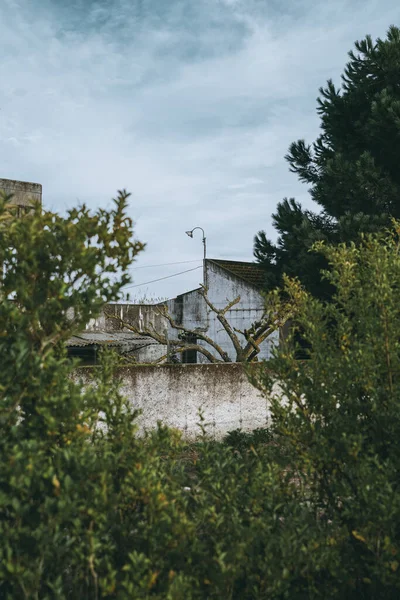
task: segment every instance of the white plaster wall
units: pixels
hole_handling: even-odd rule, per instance
[[[137,349],[133,350],[125,355],[128,359],[131,355],[134,359],[134,360],[140,363],[152,363],[156,361],[162,357],[167,354],[167,346],[155,343],[150,343]]]
[[[225,307],[229,302],[240,296],[240,302],[232,307],[233,308],[225,314],[231,326],[241,331],[250,327],[253,323],[261,318],[264,310],[264,298],[258,290],[237,278],[228,274],[225,270],[214,264],[206,261],[207,271],[208,295],[211,302],[219,308]],[[209,327],[208,331],[210,335],[228,354],[234,360],[235,356],[233,344],[214,313],[210,313]],[[276,331],[269,339],[265,340],[258,355],[259,359],[269,359],[272,345],[277,342],[279,335]],[[238,334],[239,338],[245,343],[245,337]]]
[[[104,331],[108,332],[123,331],[130,331],[126,328],[122,327],[118,320],[106,317],[104,313],[104,309],[108,313],[116,316],[129,324],[133,324],[141,330],[148,328],[149,326],[154,328],[161,333],[166,332],[168,323],[165,318],[161,315],[155,305],[139,304],[131,304],[109,303],[104,308],[98,317],[90,320],[86,326],[85,330],[89,332]]]
[[[251,385],[241,365],[225,363],[224,364],[190,365],[170,365],[152,366],[140,365],[133,367],[119,369],[115,375],[121,379],[121,390],[135,408],[141,409],[142,413],[138,421],[141,430],[155,428],[159,420],[168,426],[182,430],[186,438],[194,438],[200,434],[198,410],[202,411],[209,434],[216,438],[220,438],[230,431],[240,428],[246,432],[266,425],[269,417],[267,401],[256,388]],[[81,381],[82,385],[89,385],[93,380],[93,368],[80,368],[73,373],[74,381]]]
[[[262,317],[264,305],[264,299],[259,291],[238,278],[229,275],[225,270],[206,260],[208,296],[212,304],[219,309],[223,308],[231,301],[240,296],[240,302],[232,307],[225,315],[232,327],[242,331],[249,328],[253,323]],[[231,340],[217,318],[216,314],[208,309],[204,300],[197,289],[167,302],[171,316],[185,327],[191,329],[200,328],[226,352],[233,362],[236,358],[236,354]],[[279,333],[277,330],[261,344],[261,350],[258,356],[260,360],[270,358],[272,348],[279,342]],[[208,359],[199,353],[197,362],[208,363]],[[168,333],[172,340],[178,333],[169,327]],[[245,343],[244,337],[238,334],[239,338]],[[198,342],[205,347],[209,346],[203,342]],[[214,349],[208,348],[215,354]]]
[[[190,329],[194,329],[198,328],[204,331],[206,331],[208,327],[208,320],[207,316],[208,310],[204,299],[199,292],[200,292],[200,288],[198,288],[167,301],[168,310],[176,323]],[[169,335],[176,334],[176,330],[169,328]]]

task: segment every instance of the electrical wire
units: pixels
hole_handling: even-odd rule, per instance
[[[137,287],[139,287],[163,280],[177,276],[182,274],[202,268],[202,266],[199,266],[194,268],[190,269],[177,273],[150,281],[132,285],[124,286],[124,289],[129,289]]]
[[[160,264],[144,265],[145,266],[134,267],[129,270],[135,270],[147,268],[156,267],[166,266],[173,265],[191,263],[198,262],[202,262],[202,261],[198,259],[196,260],[180,261]]]

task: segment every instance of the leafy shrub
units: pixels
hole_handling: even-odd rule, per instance
[[[325,304],[308,295],[296,281],[286,280],[286,289],[295,307],[295,321],[308,346],[308,361],[296,361],[296,330],[257,380],[256,373],[254,381],[271,398],[272,430],[276,437],[292,445],[292,464],[306,485],[308,501],[315,510],[316,517],[331,523],[329,538],[324,543],[340,549],[340,569],[333,563],[331,573],[341,594],[361,598],[398,598],[400,587],[400,326],[399,290],[400,286],[399,224],[395,223],[393,231],[375,236],[365,236],[360,245],[328,247],[318,243],[316,250],[322,252],[330,264],[330,270],[324,275],[336,290],[332,303]],[[274,383],[280,382],[281,393],[274,395]]]
[[[398,347],[399,323],[396,299],[400,281],[397,235],[384,240],[367,239],[363,247],[327,251],[339,296],[330,308],[313,300],[293,282],[287,284],[297,308],[297,319],[310,342],[310,361],[295,362],[296,345],[289,341],[255,383],[267,393],[278,378],[287,401],[272,400],[273,428],[246,435],[234,431],[223,443],[208,438],[206,431],[196,443],[185,442],[178,432],[163,427],[139,436],[136,413],[120,394],[112,356],[105,355],[95,386],[84,389],[70,378],[73,367],[66,357],[62,342],[98,313],[104,301],[117,298],[129,264],[143,245],[131,241],[132,224],[126,217],[126,194],[120,193],[114,210],[90,216],[86,209],[72,211],[65,219],[39,210],[17,221],[4,199],[0,206],[0,261],[5,265],[0,312],[0,597],[8,600],[40,599],[154,598],[176,600],[229,599],[398,598],[399,480]]]
[[[246,432],[240,429],[238,429],[231,431],[225,436],[224,441],[227,445],[238,450],[248,449],[251,445],[265,444],[269,444],[273,441],[271,432],[269,428],[265,427],[261,428],[257,428],[250,432]]]

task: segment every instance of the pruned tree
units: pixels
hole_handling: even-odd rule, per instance
[[[201,284],[200,294],[204,299],[209,311],[215,314],[232,343],[235,353],[235,362],[252,362],[257,360],[261,349],[261,344],[274,332],[282,327],[290,317],[292,312],[290,306],[277,302],[278,298],[277,292],[272,292],[267,296],[264,310],[261,318],[253,323],[248,329],[240,330],[232,326],[227,317],[227,313],[240,302],[241,296],[237,297],[231,301],[227,300],[226,306],[219,310],[211,301],[208,296],[208,289]],[[172,339],[164,332],[159,331],[150,323],[146,327],[142,327],[137,323],[128,322],[119,316],[105,311],[106,316],[119,322],[121,326],[141,336],[144,336],[168,347],[168,351],[153,363],[157,364],[169,359],[169,356],[192,350],[198,352],[207,358],[210,363],[233,362],[227,352],[214,340],[199,328],[191,329],[176,322],[169,312],[166,304],[161,304],[155,308],[167,322],[172,329],[178,332],[177,337]],[[194,337],[198,341],[194,343],[189,340]],[[198,342],[203,342],[206,346]]]

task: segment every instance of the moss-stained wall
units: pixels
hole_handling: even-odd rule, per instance
[[[142,330],[153,326],[157,332],[161,334],[165,334],[167,330],[167,320],[160,314],[157,306],[148,304],[137,304],[107,303],[100,315],[95,319],[90,320],[85,329],[88,332],[102,331],[111,332],[127,331],[118,320],[105,316],[105,313],[117,316],[125,322],[136,326]]]
[[[42,202],[42,185],[37,183],[6,179],[0,179],[0,189],[8,194],[13,194],[12,203],[21,207],[29,207],[32,200]]]
[[[241,364],[237,363],[219,364],[175,365],[148,366],[144,365],[118,369],[115,375],[121,379],[122,391],[134,406],[143,410],[138,422],[141,428],[154,428],[159,420],[172,427],[181,429],[187,438],[193,438],[199,433],[198,422],[198,408],[202,410],[210,433],[217,438],[221,437],[229,431],[239,428],[250,430],[266,425],[268,417],[267,402],[256,388],[250,384]],[[93,368],[78,368],[74,373],[74,379],[88,385],[93,379]]]

